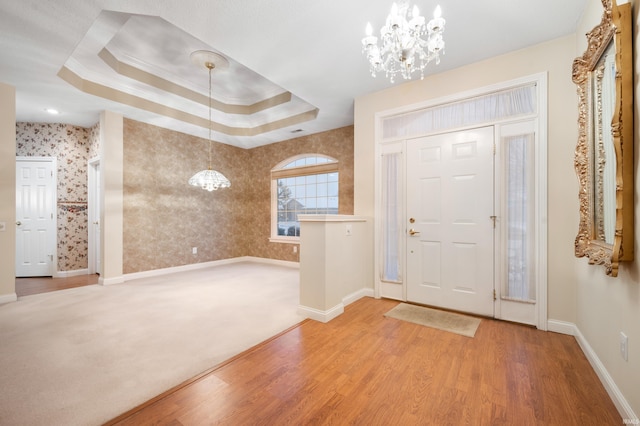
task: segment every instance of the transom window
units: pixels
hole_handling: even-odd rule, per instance
[[[339,192],[338,175],[338,161],[333,158],[318,154],[305,154],[298,156],[292,157],[280,163],[271,171],[272,181],[272,226],[271,239],[275,240],[295,242],[299,240],[300,226],[298,219],[298,214],[338,214]]]

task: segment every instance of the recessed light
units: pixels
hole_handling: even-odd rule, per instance
[[[45,108],[45,111],[49,113],[50,114],[55,115],[59,114],[59,111],[55,109],[51,108]]]

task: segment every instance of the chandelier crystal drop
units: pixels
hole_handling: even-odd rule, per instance
[[[401,74],[405,80],[410,80],[414,72],[419,70],[421,79],[424,79],[424,69],[433,59],[438,64],[440,60],[440,54],[444,54],[444,44],[443,36],[445,21],[441,16],[441,9],[439,5],[435,9],[433,18],[425,25],[425,18],[420,15],[418,8],[414,5],[410,15],[408,2],[404,0],[398,3],[394,3],[384,25],[380,30],[381,46],[378,46],[378,38],[374,36],[372,26],[368,23],[366,29],[366,37],[362,38],[363,52],[369,61],[371,75],[375,78],[377,73],[384,72],[391,82],[395,81],[396,74]]]
[[[223,57],[213,52],[205,51],[197,51],[192,53],[191,58],[194,63],[200,64],[204,63],[209,72],[209,117],[208,130],[209,152],[209,166],[207,170],[203,170],[197,173],[188,180],[188,185],[196,186],[211,192],[223,188],[227,188],[231,186],[230,181],[221,173],[212,169],[212,146],[211,133],[212,121],[211,117],[212,101],[211,90],[212,84],[212,72],[216,65],[220,68],[228,66],[228,61]]]

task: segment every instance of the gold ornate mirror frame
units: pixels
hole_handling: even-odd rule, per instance
[[[631,3],[626,3],[619,6],[613,0],[602,0],[604,11],[601,23],[587,34],[588,47],[582,56],[573,61],[572,78],[577,87],[579,102],[579,132],[574,163],[579,183],[580,218],[578,235],[575,240],[575,256],[588,258],[590,264],[604,265],[607,275],[617,276],[619,262],[634,260],[634,185],[633,120],[633,64]],[[615,53],[615,62],[611,59],[606,67],[607,58]],[[608,122],[607,111],[611,114],[610,132]],[[608,70],[610,75],[608,81],[606,74]],[[612,105],[607,106],[608,99]]]

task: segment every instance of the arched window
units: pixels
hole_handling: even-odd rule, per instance
[[[302,154],[285,160],[272,169],[271,173],[272,183],[271,197],[272,205],[272,221],[271,240],[286,242],[299,242],[300,228],[297,214],[338,214],[339,191],[338,182],[338,161],[331,157],[319,154]]]

